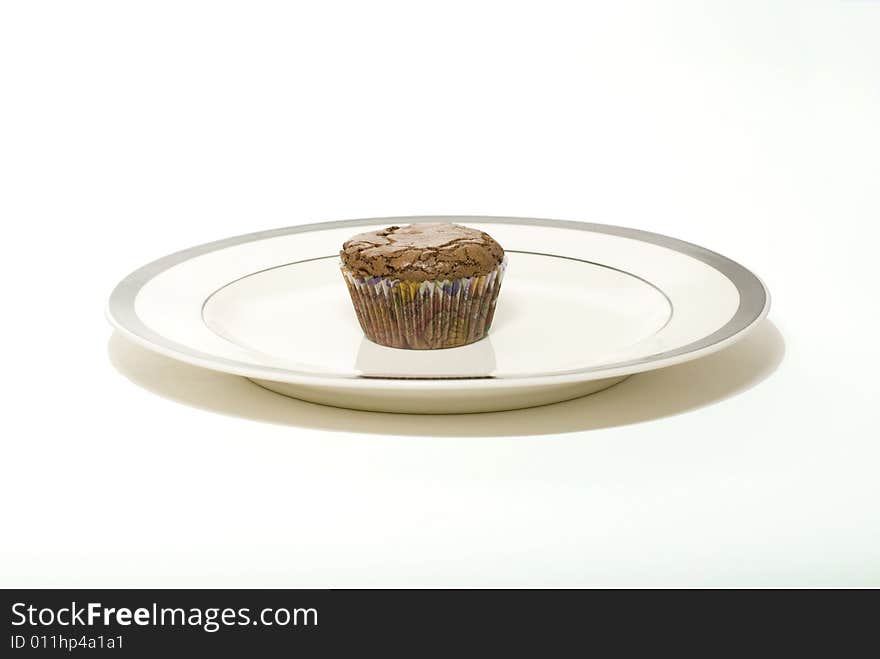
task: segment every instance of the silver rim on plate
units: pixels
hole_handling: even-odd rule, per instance
[[[195,365],[253,378],[294,383],[317,384],[331,380],[370,387],[380,379],[385,387],[415,388],[423,384],[434,388],[446,382],[457,388],[524,384],[546,384],[598,379],[627,375],[680,363],[685,355],[690,359],[713,353],[741,338],[768,314],[770,302],[769,292],[759,278],[746,268],[725,256],[691,243],[659,234],[618,226],[564,220],[506,217],[460,216],[414,216],[410,217],[385,217],[323,222],[251,233],[195,246],[158,259],[132,272],[117,285],[109,298],[107,316],[111,323],[124,334],[139,344],[165,355]],[[449,222],[491,224],[508,224],[576,230],[624,237],[670,249],[706,264],[725,275],[735,287],[739,295],[739,307],[725,325],[698,340],[668,351],[630,360],[547,375],[459,378],[448,380],[434,378],[397,380],[370,376],[323,374],[265,366],[229,359],[198,351],[169,339],[146,326],[136,314],[135,300],[142,287],[159,274],[194,257],[245,243],[307,232],[385,224],[414,224],[429,222]]]

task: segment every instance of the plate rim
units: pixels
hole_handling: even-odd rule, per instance
[[[309,386],[335,386],[395,389],[477,389],[513,386],[538,386],[595,380],[653,370],[682,363],[717,352],[743,338],[767,316],[770,306],[770,293],[763,281],[751,271],[732,259],[698,245],[665,235],[627,227],[578,221],[522,217],[465,215],[419,215],[365,218],[318,222],[247,233],[190,247],[157,259],[131,272],[114,287],[105,309],[106,318],[121,333],[141,346],[174,359],[212,370],[253,378]],[[172,267],[198,256],[241,244],[301,233],[388,223],[395,224],[415,224],[429,222],[451,222],[485,224],[508,224],[578,230],[633,239],[673,250],[702,262],[724,275],[735,287],[739,295],[739,306],[725,325],[695,341],[671,350],[626,361],[584,368],[576,372],[504,377],[455,378],[387,378],[303,372],[281,367],[264,366],[204,353],[157,333],[140,320],[135,310],[136,295],[152,279]]]

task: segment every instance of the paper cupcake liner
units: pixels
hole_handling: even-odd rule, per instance
[[[387,277],[366,277],[354,275],[343,266],[342,271],[360,324],[366,337],[375,343],[389,347],[409,349],[434,349],[459,347],[484,338],[490,329],[506,265],[506,259],[487,275],[449,280],[436,280],[416,282]]]

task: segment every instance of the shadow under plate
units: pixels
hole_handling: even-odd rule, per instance
[[[783,360],[785,352],[784,338],[773,323],[766,320],[743,340],[719,352],[687,363],[634,375],[616,386],[585,397],[544,406],[510,411],[459,415],[417,415],[368,412],[329,407],[292,399],[266,390],[245,378],[188,365],[137,346],[115,332],[107,343],[110,362],[122,374],[140,387],[174,401],[197,408],[268,423],[315,429],[389,435],[444,436],[530,436],[584,431],[639,423],[679,414],[717,402],[751,388],[772,374]]]

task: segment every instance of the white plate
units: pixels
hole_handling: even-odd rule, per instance
[[[474,216],[436,217],[421,216],[327,222],[244,235],[184,250],[139,268],[117,285],[108,302],[108,318],[120,331],[143,346],[191,364],[244,376],[274,391],[313,402],[366,410],[430,413],[477,412],[520,408],[562,401],[604,389],[635,373],[680,363],[714,352],[740,339],[768,313],[769,295],[761,281],[747,269],[719,254],[676,239],[627,228],[567,221]],[[458,349],[416,351],[381,347],[364,339],[339,270],[338,249],[350,235],[373,228],[423,222],[457,222],[488,231],[505,247],[509,261],[490,335],[486,339]]]

